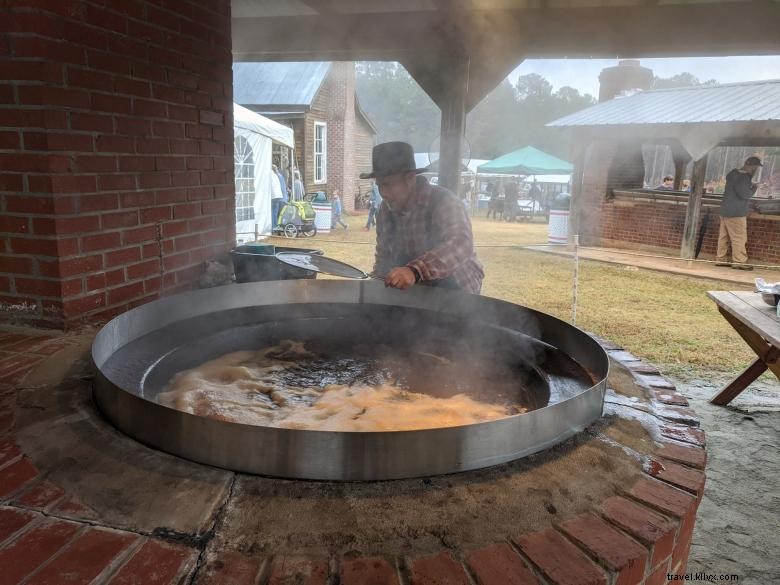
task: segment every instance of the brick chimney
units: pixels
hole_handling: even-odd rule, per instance
[[[609,67],[602,70],[599,77],[600,85],[599,102],[607,101],[627,91],[634,90],[649,90],[652,86],[654,76],[652,70],[641,66],[639,60],[620,60],[617,66]]]
[[[340,190],[343,207],[347,211],[354,211],[357,171],[354,160],[356,119],[355,114],[355,62],[333,62],[331,68],[330,76],[331,86],[331,106],[328,123],[328,186],[331,191]]]

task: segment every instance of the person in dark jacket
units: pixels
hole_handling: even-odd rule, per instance
[[[757,186],[752,180],[756,172],[762,165],[760,159],[756,157],[749,157],[741,169],[733,169],[726,175],[726,183],[720,210],[721,217],[716,266],[730,266],[735,269],[748,270],[753,270],[753,267],[747,264],[746,244],[747,240],[747,223],[746,219],[749,206],[749,201],[756,191]],[[728,254],[730,244],[732,262],[728,262]]]
[[[374,180],[371,187],[371,193],[369,197],[369,206],[367,224],[366,222],[365,231],[369,231],[372,225],[375,225],[376,221],[376,215],[381,207],[382,203],[382,198],[378,186]]]

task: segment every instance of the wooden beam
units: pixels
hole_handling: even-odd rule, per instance
[[[470,112],[514,70],[522,63],[524,59],[513,54],[497,53],[492,57],[483,54],[471,55],[469,91],[466,102],[466,111]]]
[[[314,10],[320,14],[334,14],[339,13],[334,0],[299,0],[304,4],[310,8]]]
[[[254,61],[379,60],[400,61],[409,57],[431,52],[444,53],[444,46],[449,39],[446,20],[441,16],[437,18],[427,17],[416,18],[406,13],[370,15],[328,15],[260,18],[233,18],[232,23],[233,52],[235,61]]]
[[[755,0],[751,2],[741,2],[646,6],[630,6],[497,10],[473,10],[400,12],[255,18],[239,17],[233,19],[233,47],[235,60],[395,60],[420,54],[433,48],[447,50],[455,39],[470,56],[491,42],[501,42],[503,55],[518,60],[522,57],[613,58],[620,55],[669,56],[777,54],[777,3]],[[663,41],[659,40],[658,31],[663,31]]]
[[[673,187],[673,191],[681,191],[684,178],[684,172],[687,165],[690,159],[685,159],[678,157],[674,157],[673,161],[674,163],[675,173]]]
[[[756,359],[752,364],[741,373],[715,396],[709,401],[713,404],[722,406],[727,404],[742,392],[761,375],[767,370],[767,365],[760,359]]]
[[[707,162],[707,154],[694,162],[691,184],[691,190],[686,210],[686,216],[681,249],[681,257],[685,259],[690,259],[694,258],[696,241],[700,222],[703,189]]]
[[[431,99],[435,103],[440,107],[442,102],[447,94],[453,80],[444,77],[441,72],[446,69],[451,59],[440,53],[435,53],[431,52],[423,56],[418,56],[413,59],[403,59],[401,63],[418,84],[426,93]]]
[[[451,83],[448,91],[439,103],[441,110],[441,127],[439,169],[439,184],[457,194],[459,189],[461,170],[462,145],[465,134],[466,108],[466,99],[468,94],[469,80],[469,60],[462,57],[457,57],[452,60],[448,69],[451,76]]]
[[[672,140],[668,142],[672,152],[675,170],[674,190],[680,191],[683,184],[685,168],[692,158],[677,140]]]
[[[432,53],[402,60],[401,62],[413,78],[438,106],[451,90],[453,79],[445,73],[450,73],[449,66],[453,58],[451,52],[446,54],[436,54]],[[502,81],[520,64],[522,60],[495,58],[471,57],[470,62],[469,86],[465,104],[467,114],[475,107]]]

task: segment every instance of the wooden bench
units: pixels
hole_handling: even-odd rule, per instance
[[[780,322],[775,309],[764,302],[760,294],[751,292],[709,291],[708,296],[716,302],[719,311],[758,356],[756,360],[712,399],[711,404],[726,405],[744,390],[756,379],[768,369],[780,379]]]

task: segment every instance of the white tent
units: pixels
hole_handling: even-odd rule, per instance
[[[256,228],[260,234],[270,234],[272,225],[271,206],[272,181],[278,180],[271,171],[272,159],[272,144],[276,143],[294,149],[294,137],[293,130],[234,103],[234,142],[236,209],[236,238],[238,242],[253,240]]]

